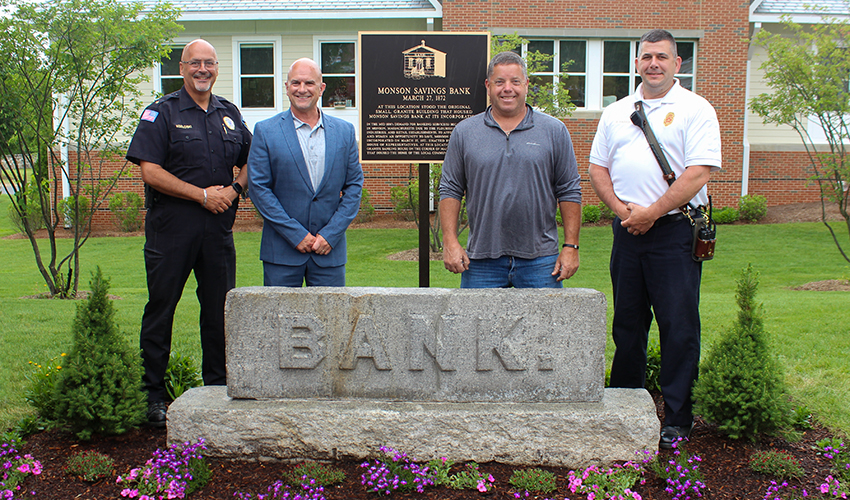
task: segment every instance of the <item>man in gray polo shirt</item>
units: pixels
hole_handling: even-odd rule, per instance
[[[578,243],[581,218],[581,195],[580,180],[569,131],[561,121],[531,108],[525,101],[529,83],[525,61],[512,51],[495,55],[489,64],[486,85],[491,104],[484,112],[461,121],[453,130],[445,157],[440,184],[440,213],[443,235],[444,265],[450,271],[461,274],[461,288],[515,287],[520,288],[560,288],[563,280],[571,277],[579,267]],[[458,218],[465,195],[470,229],[467,250],[463,249],[457,238]],[[559,249],[555,207],[560,208],[564,226],[564,246]]]

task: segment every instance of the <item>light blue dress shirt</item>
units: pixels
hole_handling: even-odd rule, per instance
[[[311,129],[310,125],[300,120],[293,115],[294,124],[302,152],[307,165],[314,191],[317,190],[324,174],[325,166],[325,136],[322,118],[322,114],[320,111],[318,123]]]

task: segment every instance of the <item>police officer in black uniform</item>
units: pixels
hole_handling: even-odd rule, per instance
[[[219,71],[215,47],[200,38],[185,45],[179,66],[185,83],[181,89],[158,100],[145,109],[127,153],[127,159],[139,165],[146,188],[148,210],[145,223],[146,242],[144,252],[149,298],[143,316],[140,337],[144,369],[143,383],[148,394],[147,418],[151,425],[162,427],[166,424],[167,398],[164,380],[170,354],[174,313],[190,272],[194,271],[200,308],[201,347],[203,351],[202,372],[205,385],[226,385],[224,310],[226,292],[235,287],[235,250],[232,233],[238,198],[247,184],[246,164],[252,136],[235,105],[210,93]],[[233,180],[233,166],[240,168],[238,176]]]

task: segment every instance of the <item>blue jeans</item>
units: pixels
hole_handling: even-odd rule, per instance
[[[494,259],[470,259],[469,268],[461,274],[461,288],[563,288],[561,284],[552,273],[558,258],[558,253],[550,256],[545,256],[532,259],[525,259],[509,256],[504,256]]]

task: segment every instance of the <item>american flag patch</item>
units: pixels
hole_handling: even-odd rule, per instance
[[[150,122],[154,122],[157,117],[159,113],[157,111],[149,110],[151,109],[146,109],[143,113],[141,117],[141,120],[149,121]]]

